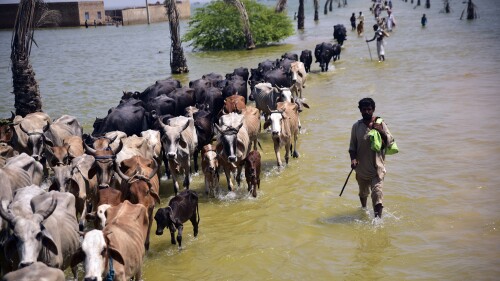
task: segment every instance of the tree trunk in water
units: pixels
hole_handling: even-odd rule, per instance
[[[225,2],[230,4],[236,7],[240,15],[241,20],[243,28],[243,32],[245,37],[246,43],[246,49],[248,50],[255,49],[255,46],[250,28],[250,24],[248,15],[245,7],[243,3],[239,0],[225,0]]]
[[[329,11],[331,12],[333,9],[333,5],[332,7],[333,3],[333,0],[330,0],[329,5]]]
[[[327,15],[328,11],[328,4],[330,1],[334,1],[332,0],[326,0],[324,7],[324,15]]]
[[[287,3],[287,0],[278,0],[277,3],[276,8],[275,6],[275,11],[276,13],[280,13],[284,11],[286,7]]]
[[[319,0],[314,0],[314,21],[318,21],[319,19],[319,12],[318,14],[319,6]]]
[[[445,13],[450,13],[450,6],[448,1],[446,1],[445,6]]]
[[[425,6],[428,10],[430,7],[430,0],[426,0],[426,5]]]
[[[35,6],[38,1],[32,0],[23,0],[20,1],[12,36],[11,47],[11,67],[13,78],[13,92],[15,96],[15,103],[16,115],[25,116],[30,113],[42,111],[42,103],[38,84],[35,78],[35,74],[29,61],[29,58],[33,41],[35,14]]]
[[[170,62],[171,72],[174,74],[186,73],[189,72],[186,61],[181,44],[179,22],[179,13],[174,0],[167,0],[165,3],[167,10],[167,14],[169,22],[170,31],[171,39],[171,43]]]
[[[298,17],[298,23],[297,28],[303,30],[304,28],[304,17],[305,19],[304,12],[304,0],[299,0]]]
[[[417,6],[420,6],[421,4],[420,0],[417,0]]]

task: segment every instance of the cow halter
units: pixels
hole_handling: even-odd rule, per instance
[[[115,273],[113,265],[113,261],[111,255],[109,253],[109,247],[107,251],[108,256],[108,260],[109,268],[108,272],[104,280],[105,281],[113,281],[115,276]]]

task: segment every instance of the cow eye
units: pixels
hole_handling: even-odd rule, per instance
[[[104,247],[101,252],[101,254],[103,257],[106,253],[106,248]]]
[[[41,240],[43,236],[42,232],[38,232],[36,236],[36,238],[39,242]]]

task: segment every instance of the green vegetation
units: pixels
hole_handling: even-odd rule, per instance
[[[183,41],[188,42],[196,48],[208,50],[235,49],[244,49],[246,45],[240,14],[235,7],[221,0],[216,0],[204,7],[196,9],[195,14],[191,19],[189,23],[189,30],[183,37]],[[288,37],[294,34],[294,30],[291,19],[284,13],[275,13],[274,9],[258,3],[252,0],[243,0],[250,22],[250,28],[254,41],[255,45],[260,46],[279,41]]]

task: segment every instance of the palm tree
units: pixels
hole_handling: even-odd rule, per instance
[[[305,16],[304,15],[304,0],[299,0],[298,16],[297,27],[299,29],[304,29],[304,20]]]
[[[286,7],[287,3],[287,0],[278,0],[276,5],[275,10],[276,13],[280,13],[284,11]]]
[[[186,61],[181,44],[179,22],[179,13],[174,0],[166,0],[165,3],[167,9],[167,13],[169,21],[171,40],[170,62],[171,72],[174,74],[186,73],[189,72]]]
[[[240,17],[242,22],[244,35],[245,35],[246,45],[247,50],[250,50],[255,48],[255,46],[250,28],[250,24],[248,14],[244,5],[240,0],[225,0],[225,2],[230,4],[236,7],[236,8],[240,14]]]
[[[13,92],[15,96],[15,103],[16,115],[25,116],[30,113],[42,111],[42,103],[38,84],[35,78],[35,73],[31,65],[29,60],[32,44],[34,42],[35,14],[35,9],[38,1],[34,0],[21,0],[19,6],[15,22],[11,43],[11,67],[13,78]]]
[[[314,21],[318,21],[319,19],[319,15],[318,11],[319,7],[319,0],[314,0]]]
[[[467,7],[463,10],[461,15],[460,20],[462,20],[463,16],[465,11],[467,11],[467,19],[470,20],[476,19],[480,17],[476,14],[477,6],[471,1],[473,0],[469,0],[467,4]]]

